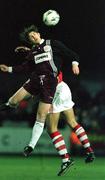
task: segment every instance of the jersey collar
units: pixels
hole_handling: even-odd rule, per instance
[[[44,41],[44,39],[41,39],[40,43],[41,45]]]

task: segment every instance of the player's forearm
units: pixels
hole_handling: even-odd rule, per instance
[[[12,68],[12,72],[15,73],[25,73],[30,72],[30,67],[27,62],[25,63],[21,64],[23,65],[13,66]]]
[[[12,72],[15,73],[31,73],[33,70],[33,65],[32,61],[27,61],[21,64],[22,65],[13,66],[12,68]],[[10,69],[11,71],[11,68]]]
[[[1,71],[10,73],[17,72],[21,72],[25,69],[21,66],[17,66],[17,67],[15,66],[11,67],[13,66],[0,65],[0,69]]]

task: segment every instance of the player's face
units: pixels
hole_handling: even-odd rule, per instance
[[[39,44],[41,40],[40,33],[32,31],[32,32],[29,33],[29,39],[32,43]]]

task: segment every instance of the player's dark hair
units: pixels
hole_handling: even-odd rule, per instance
[[[38,29],[38,27],[34,25],[32,25],[28,27],[25,27],[23,32],[20,33],[20,40],[26,42],[30,43],[29,40],[29,33],[33,31],[35,32],[39,32]]]

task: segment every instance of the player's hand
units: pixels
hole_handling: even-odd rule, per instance
[[[75,75],[79,75],[80,71],[79,66],[77,64],[73,64],[72,66],[72,70]]]
[[[30,48],[23,46],[19,46],[15,48],[15,51],[16,53],[21,52],[25,52],[30,51]]]
[[[8,72],[9,71],[9,67],[3,64],[0,65],[0,70],[4,72]]]

